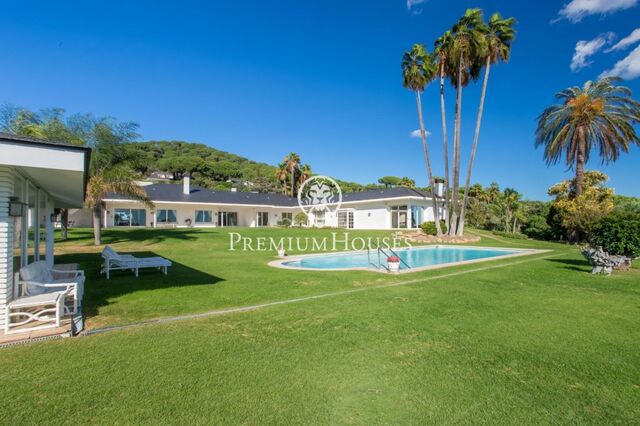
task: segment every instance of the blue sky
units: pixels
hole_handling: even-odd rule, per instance
[[[275,164],[290,151],[295,151],[319,173],[363,183],[374,182],[382,175],[405,175],[427,184],[419,140],[408,136],[418,126],[413,95],[402,88],[399,64],[402,53],[417,41],[431,48],[434,39],[455,22],[467,7],[481,7],[488,14],[495,11],[518,18],[517,35],[511,62],[493,67],[473,181],[514,187],[531,199],[545,199],[548,186],[571,175],[563,164],[547,167],[533,144],[537,114],[554,101],[553,94],[566,86],[580,84],[612,68],[626,76],[637,100],[640,96],[640,51],[634,36],[615,46],[640,26],[640,0],[482,1],[453,0],[285,1],[228,1],[220,2],[165,1],[109,2],[90,1],[76,2],[4,2],[0,16],[0,102],[35,108],[61,106],[70,113],[87,112],[138,122],[143,139],[172,139],[200,142],[257,160]],[[617,193],[640,196],[640,149],[636,149],[607,168],[594,159],[588,167],[606,170]],[[436,174],[443,175],[438,91],[432,84],[425,93],[426,126],[431,132],[430,144]],[[463,165],[466,169],[479,93],[479,84],[463,92]],[[454,92],[448,87],[448,115],[452,120]]]

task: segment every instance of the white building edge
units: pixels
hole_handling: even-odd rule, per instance
[[[244,192],[218,191],[190,186],[190,180],[187,176],[182,185],[153,183],[143,186],[156,208],[146,207],[143,203],[115,194],[110,194],[104,201],[105,207],[101,224],[106,227],[227,227],[231,226],[252,227],[270,227],[278,225],[283,218],[291,220],[301,211],[296,198],[275,194]],[[410,188],[398,187],[344,194],[338,210],[324,214],[309,214],[309,226],[357,229],[416,229],[424,222],[434,220],[432,200],[430,194]],[[89,214],[82,218],[76,213],[80,221],[74,226],[90,226]],[[440,203],[440,217],[442,217],[442,208]]]
[[[54,263],[54,211],[58,208],[81,208],[83,204],[87,179],[87,172],[91,150],[87,148],[52,143],[0,133],[0,331],[4,328],[6,305],[17,296],[14,284],[14,273],[21,267],[38,260],[45,260],[51,267]]]

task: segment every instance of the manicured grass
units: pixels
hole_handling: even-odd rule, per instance
[[[550,253],[396,276],[359,272],[315,272],[282,270],[265,266],[272,253],[229,252],[225,230],[107,231],[104,239],[117,249],[158,253],[178,263],[167,278],[152,272],[135,279],[123,272],[109,281],[97,278],[97,258],[85,231],[74,232],[72,240],[58,246],[62,261],[79,261],[88,273],[86,300],[89,327],[127,323],[139,320],[367,287],[371,290],[275,306],[243,313],[110,332],[91,336],[0,350],[0,378],[4,391],[0,423],[281,423],[383,424],[394,423],[638,423],[640,416],[640,269],[607,277],[592,276],[577,250],[557,244],[512,240],[486,234],[480,245],[552,249]],[[241,230],[253,236],[284,233],[280,230]],[[378,289],[375,285],[412,280],[412,284]],[[298,235],[324,235],[326,230],[294,230]]]

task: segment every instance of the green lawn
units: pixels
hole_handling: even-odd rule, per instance
[[[67,242],[58,244],[59,262],[78,261],[87,272],[85,304],[88,329],[150,319],[357,289],[358,291],[227,315],[140,327],[77,338],[39,343],[0,350],[0,378],[4,391],[0,423],[286,423],[377,424],[400,423],[639,423],[640,415],[640,269],[607,277],[592,276],[577,250],[562,245],[500,238],[484,233],[481,245],[550,249],[548,253],[396,276],[364,272],[317,272],[282,270],[266,266],[273,254],[228,252],[228,230],[134,230],[105,232],[105,242],[122,251],[154,253],[170,258],[175,264],[168,277],[149,271],[137,279],[123,272],[108,281],[98,277],[99,258],[87,231],[74,231]],[[325,235],[331,231],[245,229],[246,235]],[[361,232],[352,235],[387,235]],[[410,281],[407,285],[380,287]]]

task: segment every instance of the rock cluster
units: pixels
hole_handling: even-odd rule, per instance
[[[601,247],[595,248],[587,246],[582,248],[581,252],[593,267],[592,274],[598,274],[602,273],[608,275],[610,275],[613,269],[617,269],[626,270],[630,267],[632,259],[628,257],[619,255],[611,255],[604,251]]]
[[[472,235],[456,236],[452,236],[444,235],[440,237],[428,235],[421,231],[417,231],[413,232],[399,232],[395,235],[399,238],[406,239],[412,242],[432,244],[456,244],[471,243],[480,241],[480,237]]]

